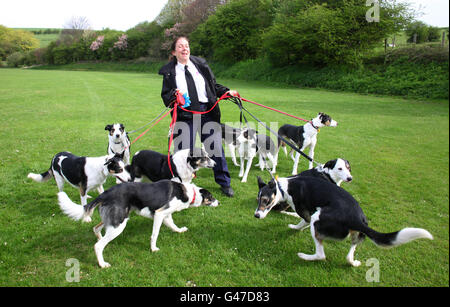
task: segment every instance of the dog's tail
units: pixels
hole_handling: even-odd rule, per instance
[[[49,179],[53,177],[53,173],[51,169],[51,167],[49,170],[41,174],[30,173],[26,176],[29,178],[37,182],[45,182],[49,180]]]
[[[390,233],[380,233],[372,229],[366,225],[363,225],[360,231],[368,236],[373,242],[379,246],[388,248],[404,244],[414,240],[423,238],[433,240],[433,237],[427,230],[419,228],[405,228],[399,231]]]
[[[91,217],[94,210],[100,203],[99,196],[96,199],[84,206],[79,205],[71,201],[67,194],[64,192],[58,192],[58,202],[61,209],[65,214],[71,218],[76,221],[82,220],[84,222],[91,222]]]

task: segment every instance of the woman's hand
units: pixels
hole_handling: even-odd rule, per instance
[[[240,97],[238,92],[234,90],[229,90],[227,93],[231,96],[236,97]]]

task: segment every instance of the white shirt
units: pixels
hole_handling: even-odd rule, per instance
[[[193,77],[196,87],[198,98],[200,102],[207,103],[208,101],[206,90],[206,86],[205,81],[203,77],[197,69],[195,65],[191,61],[187,61],[188,70]],[[185,65],[178,63],[175,68],[177,89],[178,88],[183,94],[187,92],[189,97],[190,95],[188,91],[187,83],[185,77]]]

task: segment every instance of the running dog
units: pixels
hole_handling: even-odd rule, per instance
[[[109,155],[118,153],[120,154],[124,153],[124,157],[123,159],[126,165],[130,165],[130,140],[127,133],[126,133],[124,125],[119,123],[114,124],[106,125],[105,130],[109,131],[108,136],[108,145],[107,152]]]
[[[135,211],[137,214],[154,220],[151,238],[151,251],[155,252],[159,250],[156,245],[159,232],[162,223],[175,232],[181,233],[187,231],[187,227],[180,228],[173,223],[172,213],[191,207],[197,207],[201,205],[218,206],[218,201],[206,190],[189,183],[180,183],[169,180],[161,180],[154,183],[125,183],[114,186],[85,206],[81,206],[72,202],[65,192],[58,193],[59,204],[63,212],[75,221],[82,220],[89,223],[94,210],[98,205],[102,222],[92,229],[99,240],[94,247],[99,266],[103,269],[111,265],[103,260],[103,251],[107,244],[122,233],[129,219],[130,211]],[[105,227],[105,235],[100,234]]]
[[[49,170],[41,174],[29,173],[27,177],[37,182],[45,182],[54,177],[59,190],[62,193],[65,181],[74,187],[79,188],[82,205],[86,205],[89,191],[96,188],[100,194],[104,192],[103,185],[106,181],[108,175],[114,176],[122,182],[127,182],[131,180],[131,176],[126,169],[123,159],[123,154],[108,155],[100,157],[78,157],[69,152],[60,152],[53,157]]]
[[[318,178],[297,176],[289,178],[272,179],[267,185],[258,177],[259,192],[258,197],[258,206],[255,212],[254,216],[259,219],[265,218],[274,205],[282,201],[286,202],[304,219],[297,225],[288,225],[293,229],[303,229],[310,224],[311,234],[315,243],[316,253],[312,255],[297,253],[300,258],[308,261],[317,260],[326,260],[323,245],[323,239],[344,240],[349,234],[351,239],[351,247],[346,259],[349,264],[356,267],[362,263],[354,259],[354,253],[357,246],[367,236],[377,245],[383,247],[390,247],[400,245],[421,238],[434,239],[428,231],[418,228],[405,228],[399,231],[391,233],[380,233],[368,227],[367,219],[358,203],[348,192],[334,184]]]
[[[195,176],[195,172],[202,168],[212,168],[215,166],[215,162],[211,159],[203,149],[194,148],[194,152],[189,149],[180,150],[170,156],[170,165],[172,169],[172,173],[170,170],[167,154],[163,154],[150,150],[146,150],[138,151],[133,157],[129,169],[131,176],[131,181],[141,182],[144,176],[154,182],[164,179],[169,179],[176,178],[183,182],[190,183]]]
[[[318,113],[318,116],[314,118],[303,126],[283,125],[278,131],[278,135],[292,142],[303,152],[308,147],[310,148],[309,153],[309,157],[314,160],[314,151],[317,141],[317,134],[320,128],[326,126],[335,127],[339,124],[328,115],[323,113]],[[295,158],[294,158],[292,149],[290,155],[294,162],[292,176],[297,174],[300,153],[297,152]],[[278,140],[278,151],[282,146],[287,156],[286,145],[280,137]],[[313,169],[313,162],[309,161],[309,169]]]

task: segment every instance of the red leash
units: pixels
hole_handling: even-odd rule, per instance
[[[295,116],[279,110],[257,103],[253,101],[248,100],[239,96],[240,99],[247,102],[257,105],[270,110],[292,117],[306,122],[310,122],[310,120],[308,120]]]
[[[150,127],[145,131],[142,133],[135,139],[131,142],[129,146],[126,147],[124,151],[127,149],[138,140],[143,136],[152,128],[157,124],[170,113],[171,110],[169,110],[160,118]]]

